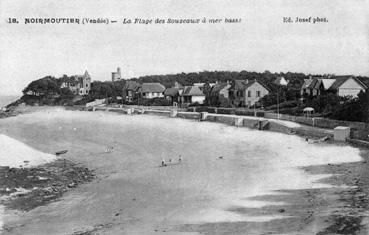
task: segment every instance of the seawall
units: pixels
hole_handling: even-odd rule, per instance
[[[140,108],[116,108],[99,106],[88,110],[91,111],[103,111],[116,112],[124,114],[146,114],[164,116],[174,118],[193,119],[191,120],[204,121],[215,122],[233,126],[242,127],[253,129],[264,130],[278,132],[288,134],[296,134],[302,136],[306,136],[314,138],[329,137],[333,137],[333,130],[327,130],[315,127],[306,128],[302,125],[294,123],[287,121],[263,118],[263,117],[242,116],[238,115],[219,114],[203,112],[190,112],[174,110],[160,110],[150,109],[148,110]]]

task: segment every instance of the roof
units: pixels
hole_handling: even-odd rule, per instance
[[[182,96],[205,96],[203,92],[198,88],[200,87],[194,86],[185,86],[183,91]]]
[[[281,77],[277,77],[274,82],[274,83],[278,85],[282,85],[286,86],[288,83],[288,82],[284,77],[280,76]]]
[[[234,80],[234,81],[231,87],[233,88],[231,89],[238,90],[244,90],[246,85],[247,83],[248,85],[248,80]]]
[[[90,76],[87,70],[86,70],[83,76],[86,77],[90,77]]]
[[[143,83],[141,88],[141,92],[146,93],[152,92],[161,93],[165,91],[165,88],[162,84],[158,83]]]
[[[307,107],[302,110],[304,111],[314,111],[314,108],[310,107]]]
[[[126,81],[126,82],[123,89],[128,90],[137,91],[141,85],[138,82],[134,81]]]
[[[321,79],[322,85],[323,83],[324,90],[328,90],[332,85],[335,81],[334,79]]]
[[[228,83],[221,83],[219,84],[215,84],[212,88],[210,94],[216,95],[220,95],[218,94],[224,89],[228,89],[232,86]]]
[[[254,84],[257,83],[264,87],[266,90],[270,91],[270,90],[267,86],[260,82],[256,80],[254,80],[245,85],[244,89],[246,90],[246,89],[250,87]]]
[[[313,78],[311,82],[308,86],[309,89],[318,89],[320,84],[321,84],[321,79],[319,78]]]
[[[331,77],[336,80],[335,81],[331,86],[330,89],[335,90],[336,90],[344,83],[349,79],[351,78],[353,79],[361,86],[365,89],[367,89],[367,86],[358,79],[356,77],[349,75],[345,75],[343,76],[337,76]]]
[[[179,93],[179,88],[173,87],[172,88],[168,88],[164,91],[164,95],[169,96],[173,96],[171,97],[178,95]]]
[[[314,80],[311,78],[307,79],[304,79],[304,84],[303,82],[302,88],[308,88],[312,82]]]
[[[227,86],[231,86],[227,83],[219,83],[221,84],[217,84],[212,87],[212,92],[218,92],[227,87]]]

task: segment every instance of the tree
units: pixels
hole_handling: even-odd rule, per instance
[[[42,78],[31,82],[22,92],[25,94],[36,96],[41,96],[41,97],[45,96],[49,97],[59,93],[59,87],[56,78],[49,76]]]

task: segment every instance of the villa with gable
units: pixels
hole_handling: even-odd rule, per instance
[[[87,69],[83,75],[74,75],[70,77],[65,77],[61,78],[62,80],[60,88],[67,88],[72,91],[75,95],[86,95],[90,92],[91,86],[91,77],[88,72]]]

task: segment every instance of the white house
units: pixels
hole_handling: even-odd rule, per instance
[[[360,80],[353,76],[336,76],[332,78],[336,81],[331,85],[329,89],[334,91],[339,96],[348,96],[357,97],[357,96],[360,92],[361,91],[365,91],[368,87],[360,81]]]
[[[269,94],[269,90],[266,86],[255,80],[253,80],[245,85],[244,90],[244,94],[245,102],[244,102],[248,107],[252,106],[260,100],[264,96]]]
[[[353,76],[334,76],[329,78],[319,77],[304,79],[304,82],[301,88],[301,95],[305,95],[318,96],[324,93],[330,92],[342,97],[347,96],[357,97],[360,91],[365,91],[368,87],[357,78]]]
[[[196,103],[202,104],[204,103],[205,97],[204,93],[202,92],[198,86],[185,86],[183,90],[180,91],[180,97],[181,103],[193,103],[198,102]]]
[[[166,88],[161,84],[159,83],[143,83],[140,89],[141,97],[144,98],[152,99],[153,98],[160,98],[164,97],[164,92]]]

